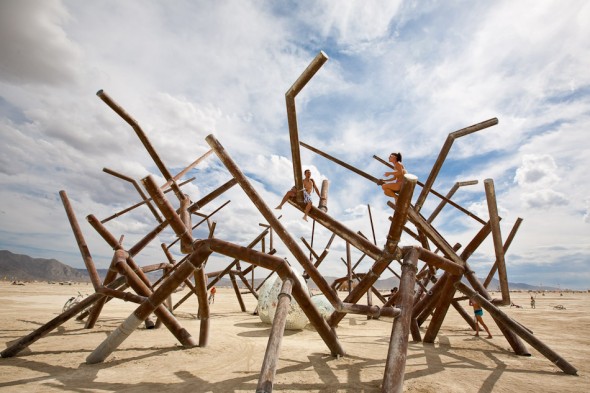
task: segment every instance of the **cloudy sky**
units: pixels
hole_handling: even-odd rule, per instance
[[[407,170],[425,182],[449,133],[495,117],[499,125],[456,139],[433,187],[445,195],[457,181],[477,180],[478,184],[459,188],[453,199],[478,217],[489,219],[483,180],[493,178],[504,241],[518,218],[524,220],[506,256],[509,281],[576,289],[590,289],[590,187],[587,170],[590,166],[590,4],[586,1],[286,1],[117,1],[1,0],[0,11],[0,249],[41,258],[54,258],[75,267],[84,267],[58,192],[66,190],[97,267],[107,268],[113,252],[85,220],[91,213],[101,220],[141,200],[132,184],[104,172],[104,167],[138,181],[151,174],[161,184],[164,179],[131,127],[95,95],[102,89],[137,120],[169,170],[175,175],[210,149],[204,138],[213,133],[271,208],[294,183],[284,94],[321,50],[330,58],[296,98],[299,139],[378,178],[387,169],[372,157],[402,151]],[[379,186],[303,148],[302,165],[310,169],[316,182],[329,181],[329,214],[372,239],[370,211],[378,245],[384,245],[391,210]],[[217,237],[245,246],[261,232],[264,220],[240,188],[236,186],[200,211],[207,215],[230,200],[214,217]],[[183,178],[196,178],[182,189],[195,201],[231,178],[215,155],[211,155]],[[449,242],[466,245],[482,226],[476,220],[448,205],[432,223]],[[145,205],[104,224],[130,247],[157,224]],[[288,204],[277,214],[295,237],[311,241],[312,223],[301,220],[301,213]],[[330,276],[345,274],[346,245],[337,238],[319,271]],[[491,236],[469,260],[479,276],[485,278],[495,258]],[[175,239],[169,229],[135,258],[142,265],[166,261],[160,245]],[[316,225],[313,245],[319,255],[331,235],[326,229]],[[441,200],[430,195],[421,211],[427,218]],[[276,235],[273,241],[279,255],[296,264]],[[230,260],[215,256],[207,269],[217,270]],[[193,231],[196,239],[208,236],[205,223]],[[365,257],[357,271],[365,271],[373,262]],[[403,245],[415,244],[414,239],[404,236]],[[178,259],[182,258],[177,246],[170,249]],[[353,249],[353,263],[362,254]]]

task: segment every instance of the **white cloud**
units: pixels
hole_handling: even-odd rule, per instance
[[[546,209],[555,206],[566,205],[569,203],[565,195],[550,189],[545,189],[543,190],[533,191],[522,196],[525,206],[532,208]]]
[[[60,25],[70,19],[67,9],[58,0],[51,0],[40,2],[32,0],[8,0],[0,2],[0,34],[3,38],[0,42],[0,79],[13,83],[24,84],[36,83],[54,85],[72,82],[78,73],[75,66],[81,54],[76,44],[68,38],[66,33]]]
[[[6,1],[0,2],[0,33],[7,38],[0,43],[0,177],[2,211],[0,247],[41,257],[65,257],[64,262],[81,265],[57,192],[65,189],[81,219],[91,213],[103,218],[140,200],[132,185],[102,172],[105,167],[137,180],[152,173],[163,184],[163,177],[132,128],[94,95],[101,88],[137,121],[171,173],[175,174],[210,149],[204,138],[213,133],[270,207],[274,208],[293,180],[284,94],[321,49],[331,58],[296,98],[300,139],[378,178],[385,169],[371,157],[399,150],[409,171],[424,182],[449,133],[496,116],[500,124],[455,141],[434,186],[443,194],[457,181],[477,179],[480,184],[458,192],[455,198],[483,219],[489,215],[482,180],[493,178],[504,238],[518,216],[525,220],[511,248],[512,263],[532,263],[530,255],[541,256],[548,265],[561,262],[559,251],[540,248],[549,244],[573,248],[582,256],[590,254],[582,245],[590,237],[587,170],[590,165],[590,149],[587,140],[590,75],[586,71],[590,58],[590,6],[585,2],[513,2],[454,4],[399,2],[307,2],[292,4],[246,1],[178,1],[173,8],[159,1]],[[315,181],[329,180],[329,214],[372,239],[368,210],[370,204],[377,243],[383,244],[389,227],[387,199],[375,184],[307,150],[300,149],[303,166],[312,170]],[[216,215],[218,237],[245,245],[260,232],[260,215],[237,186],[203,210],[209,213],[229,198],[232,202]],[[197,179],[184,189],[195,201],[231,178],[214,154],[186,175]],[[452,241],[468,242],[479,229],[479,223],[448,205],[434,223]],[[109,223],[110,229],[131,244],[156,222],[144,206]],[[289,206],[277,213],[296,239],[311,236],[311,224],[301,221],[301,212]],[[93,256],[104,268],[113,252],[93,230],[83,225]],[[344,242],[336,239],[322,271],[341,272]],[[142,252],[141,261],[162,258],[158,243]],[[330,236],[329,231],[316,228],[315,246],[323,248]],[[439,202],[430,195],[422,210],[425,217]],[[493,257],[493,248],[486,244],[478,252],[485,261]],[[288,255],[278,240],[278,255]],[[174,238],[167,230],[158,241]],[[404,235],[403,243],[416,243]]]

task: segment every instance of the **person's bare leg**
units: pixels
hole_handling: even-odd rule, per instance
[[[479,320],[479,316],[478,318],[476,318],[475,324],[475,328],[476,332],[474,336],[478,337],[479,335],[479,322],[478,324]]]
[[[397,183],[387,183],[381,186],[385,195],[397,199],[397,195],[396,192],[400,190],[400,185]]]
[[[489,329],[483,320],[482,318],[480,321],[480,322],[484,328],[487,333],[488,333],[488,337],[486,338],[492,338],[492,337],[491,333]]]
[[[292,191],[288,191],[284,196],[281,202],[275,209],[282,209],[282,207],[284,204],[285,203],[294,196],[294,192]]]
[[[307,218],[308,214],[311,209],[312,205],[312,202],[308,202],[305,208],[304,213],[303,219],[306,221],[308,221]]]

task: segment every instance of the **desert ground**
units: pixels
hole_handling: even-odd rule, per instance
[[[0,359],[0,392],[255,392],[271,327],[252,314],[258,302],[251,294],[243,295],[247,313],[242,311],[232,288],[219,288],[212,308],[208,346],[184,349],[166,328],[146,329],[142,325],[101,364],[85,364],[85,358],[136,308],[135,304],[116,299],[106,304],[94,329],[85,329],[83,322],[71,319],[14,357]],[[434,344],[410,342],[405,373],[404,392],[590,392],[590,294],[581,292],[536,293],[536,309],[530,307],[530,294],[526,292],[511,292],[512,301],[523,308],[502,307],[503,311],[534,332],[535,336],[579,370],[577,376],[567,375],[527,343],[532,357],[516,356],[487,312],[484,316],[494,338],[474,337],[473,332],[459,314],[451,307]],[[392,323],[392,318],[369,319],[365,316],[348,314],[337,327],[338,337],[347,354],[343,357],[333,357],[325,343],[311,326],[299,331],[285,331],[273,389],[278,392],[380,392]],[[92,292],[92,285],[84,283],[65,285],[32,282],[22,286],[0,281],[0,333],[5,344],[23,337],[60,314],[68,297]],[[175,310],[175,315],[184,328],[198,339],[197,299],[193,296]],[[186,292],[178,292],[173,295],[173,302],[180,300]],[[467,300],[460,302],[469,310]],[[429,320],[421,328],[423,335]]]

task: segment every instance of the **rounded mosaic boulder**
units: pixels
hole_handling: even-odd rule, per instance
[[[331,304],[324,294],[319,294],[311,297],[311,301],[317,309],[323,318],[327,320],[330,316],[335,310],[334,306]]]
[[[275,315],[278,302],[278,296],[281,291],[283,280],[275,273],[263,284],[258,293],[258,315],[263,323],[272,324]],[[293,297],[291,301],[291,306],[287,316],[285,329],[290,330],[302,330],[309,322],[307,317]],[[304,279],[299,273],[295,272],[297,278],[306,292],[311,294]]]

